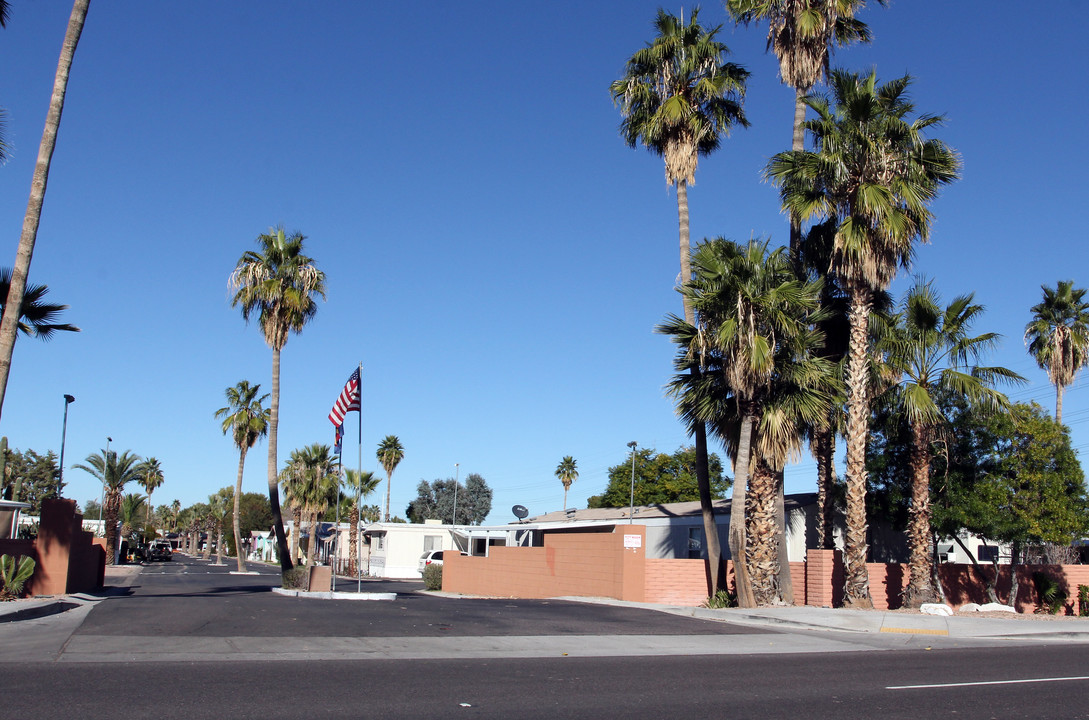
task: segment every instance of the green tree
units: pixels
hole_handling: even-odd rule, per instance
[[[696,474],[696,455],[694,447],[687,446],[670,453],[661,453],[649,448],[636,449],[635,468],[635,493],[634,500],[636,505],[650,505],[700,500]],[[630,503],[632,466],[630,456],[608,470],[609,482],[602,494],[587,499],[587,507],[594,508],[600,507],[627,508]],[[714,499],[723,499],[729,486],[729,480],[723,477],[723,467],[717,454],[711,454],[709,458],[712,491]]]
[[[235,548],[241,547],[242,535],[241,518],[242,481],[246,454],[262,436],[267,435],[271,411],[263,406],[269,395],[258,396],[260,385],[250,385],[248,381],[242,380],[232,387],[226,389],[225,393],[228,405],[216,411],[215,417],[222,420],[221,429],[225,435],[230,433],[240,455],[233,500],[233,536]],[[243,553],[236,550],[238,572],[245,572],[246,568]]]
[[[145,490],[147,494],[147,509],[146,522],[150,523],[152,506],[151,499],[153,491],[162,485],[165,480],[160,461],[157,458],[151,457],[143,461],[140,466],[138,482]]]
[[[567,494],[573,482],[578,478],[579,474],[577,470],[577,461],[571,456],[564,456],[557,468],[554,475],[560,480],[564,488],[564,508],[566,511],[567,505]]]
[[[2,411],[20,317],[24,304],[24,296],[42,210],[51,161],[56,142],[69,75],[76,48],[82,32],[90,0],[75,0],[59,58],[52,94],[33,176],[29,198],[9,287],[0,324],[0,411]]]
[[[380,485],[380,479],[372,471],[362,471],[355,469],[347,469],[345,473],[346,477],[345,485],[349,492],[351,500],[351,508],[349,514],[350,531],[349,544],[349,558],[348,575],[356,575],[358,571],[358,539],[361,510],[361,501],[375,492]]]
[[[417,488],[417,497],[407,505],[406,513],[410,522],[420,523],[430,518],[461,525],[480,524],[491,510],[492,491],[482,476],[470,472],[464,485],[452,478],[434,480],[430,483],[421,480]],[[455,511],[455,486],[456,490],[456,514]]]
[[[138,493],[127,493],[122,497],[120,513],[121,525],[121,537],[129,541],[130,545],[136,541],[139,525],[139,515],[143,510],[146,518],[146,497]]]
[[[1044,300],[1032,308],[1033,317],[1025,328],[1025,339],[1029,352],[1041,368],[1047,371],[1049,379],[1056,388],[1055,422],[1062,423],[1062,402],[1064,389],[1073,383],[1079,370],[1089,363],[1089,302],[1085,302],[1086,289],[1074,288],[1072,281],[1059,281],[1055,289],[1043,285]]]
[[[304,236],[298,232],[288,236],[281,226],[257,238],[260,251],[248,251],[239,259],[228,283],[234,292],[232,307],[241,306],[243,318],[247,321],[256,314],[263,335],[272,352],[272,383],[268,425],[269,448],[268,455],[268,493],[282,572],[293,567],[288,551],[279,504],[277,442],[280,390],[280,355],[290,333],[300,333],[317,311],[315,296],[325,297],[325,275],[303,251]]]
[[[340,481],[337,472],[337,463],[329,445],[315,443],[293,451],[290,462],[292,485],[290,492],[293,506],[297,507],[308,522],[310,536],[307,549],[307,565],[312,566],[316,559],[318,540],[318,525],[321,517],[329,506],[337,501]]]
[[[9,489],[19,486],[19,501],[31,503],[30,514],[40,514],[42,500],[60,497],[63,491],[56,454],[48,450],[45,455],[40,455],[31,449],[21,452],[17,449],[7,451],[8,455],[4,472],[0,480],[3,489],[0,493],[0,497],[8,497]]]
[[[845,603],[851,607],[872,608],[866,564],[867,545],[865,453],[870,412],[869,325],[875,291],[886,289],[900,266],[909,263],[916,242],[928,240],[931,215],[929,207],[940,186],[957,179],[960,164],[956,154],[941,141],[926,138],[924,132],[944,121],[941,116],[926,115],[910,120],[914,108],[905,95],[911,80],[907,76],[878,86],[875,72],[865,77],[836,70],[830,76],[831,96],[805,99],[817,117],[804,123],[814,139],[816,151],[792,151],[776,155],[767,166],[766,176],[779,187],[783,210],[806,221],[816,216],[835,225],[830,271],[848,296],[849,348],[846,371],[847,393],[847,538],[845,552]]]
[[[379,462],[387,474],[387,487],[384,517],[386,521],[390,521],[389,510],[392,474],[404,456],[404,449],[398,437],[394,435],[388,435],[379,444],[376,455]]]
[[[667,186],[676,186],[679,229],[680,282],[683,286],[691,279],[691,249],[687,190],[697,169],[699,156],[712,153],[734,125],[749,126],[741,105],[749,72],[735,63],[724,61],[730,49],[715,38],[722,26],[706,29],[698,22],[698,9],[694,8],[688,22],[659,9],[654,25],[657,36],[628,60],[623,77],[611,83],[610,92],[622,111],[621,136],[633,148],[640,144],[664,159]],[[727,579],[721,556],[709,477],[705,425],[693,421],[688,428],[694,437],[703,524],[707,545],[707,571],[709,594],[714,595]],[[693,308],[684,300],[684,317],[689,324],[695,324]],[[690,370],[698,376],[698,366]]]
[[[932,538],[930,519],[930,469],[935,431],[946,419],[934,394],[940,392],[946,396],[958,396],[981,412],[996,412],[1009,407],[1009,400],[992,386],[997,382],[1024,382],[1019,375],[1003,367],[986,367],[974,364],[997,343],[999,336],[993,333],[971,335],[972,324],[985,312],[983,306],[973,303],[973,294],[956,297],[949,305],[942,307],[940,298],[930,283],[918,283],[905,294],[899,310],[877,344],[877,350],[885,355],[890,380],[894,383],[886,399],[906,420],[912,436],[910,459],[912,483],[908,533],[910,549],[910,582],[904,593],[904,606],[913,607],[937,600],[929,549]]]
[[[141,458],[127,450],[120,455],[115,451],[102,450],[101,454],[88,455],[84,464],[75,464],[73,468],[84,470],[92,475],[103,485],[104,493],[103,509],[107,559],[112,564],[116,556],[117,540],[116,530],[125,486],[130,482],[138,481]]]

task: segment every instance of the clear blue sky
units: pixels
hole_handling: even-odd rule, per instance
[[[650,39],[657,2],[437,3],[277,2],[121,3],[94,1],[77,51],[31,274],[82,330],[45,344],[23,338],[17,347],[0,430],[15,448],[59,451],[64,393],[72,393],[66,452],[67,495],[82,502],[100,493],[92,477],[70,466],[105,446],[160,458],[167,478],[153,501],[191,504],[234,482],[238,454],[213,417],[227,387],[243,379],[269,387],[272,357],[259,332],[228,305],[227,276],[258,235],[277,223],[308,235],[307,250],[328,275],[328,300],[302,335],[292,337],[283,352],[280,456],[311,442],[332,442],[329,408],[356,363],[364,363],[363,466],[376,471],[375,446],[387,433],[400,436],[407,454],[395,474],[391,509],[401,515],[420,481],[479,472],[495,490],[491,522],[508,522],[515,502],[536,514],[562,508],[563,490],[553,471],[564,454],[577,458],[581,475],[570,493],[575,506],[605,488],[608,466],[625,461],[628,441],[670,452],[687,441],[662,388],[671,374],[672,347],[652,329],[669,312],[679,312],[675,196],[665,185],[661,160],[621,142],[608,88],[629,55]],[[833,64],[891,78],[910,71],[918,109],[949,116],[939,135],[963,155],[964,176],[936,202],[932,244],[920,249],[914,271],[934,278],[946,299],[971,290],[989,309],[978,329],[1001,332],[1006,340],[991,360],[1023,373],[1032,383],[1011,396],[1053,408],[1053,390],[1025,353],[1021,336],[1042,284],[1067,279],[1089,286],[1085,224],[1086,168],[1084,69],[1089,66],[1079,0],[1058,1],[1045,13],[975,12],[976,4],[897,1],[863,11],[876,42],[837,53]],[[721,36],[752,74],[745,107],[753,128],[737,132],[701,164],[690,197],[693,237],[765,235],[784,243],[787,229],[774,189],[759,179],[767,158],[789,145],[793,92],[779,82],[760,27],[733,29],[719,4],[709,3],[700,14],[704,22],[726,23]],[[69,4],[16,2],[0,41],[0,101],[14,158],[0,169],[0,233],[12,264]],[[1084,374],[1066,396],[1065,414],[1082,457],[1089,448],[1089,383]],[[244,490],[265,491],[265,443],[248,459]],[[806,462],[787,469],[787,492],[814,490],[813,466]],[[353,414],[344,455],[354,464],[357,454]],[[900,294],[911,279],[906,272],[892,289]]]

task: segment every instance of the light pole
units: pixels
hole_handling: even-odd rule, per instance
[[[452,525],[456,525],[456,517],[457,495],[459,476],[459,463],[455,463],[455,468],[456,472],[454,492],[454,500],[453,507],[454,505],[452,520]]]
[[[635,467],[635,452],[637,445],[637,441],[632,441],[626,444],[631,449],[632,457],[631,485],[630,496],[629,524],[632,524],[634,511],[634,485],[635,477],[634,473]]]
[[[63,487],[63,480],[64,458],[66,434],[66,429],[68,406],[71,403],[75,400],[74,396],[67,394],[63,396],[65,401],[64,410],[64,416],[62,428],[62,441],[60,453],[60,474],[59,482],[61,487]]]
[[[107,442],[104,456],[103,479],[102,491],[100,495],[100,503],[99,522],[101,523],[103,519],[103,514],[104,496],[106,485],[106,480],[108,468],[109,452],[109,445],[112,441],[112,437],[107,436]],[[103,525],[103,537],[105,537],[105,529]]]

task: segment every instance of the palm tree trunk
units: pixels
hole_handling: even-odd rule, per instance
[[[729,528],[729,545],[734,566],[735,583],[739,607],[748,608],[755,607],[756,603],[746,561],[747,544],[746,531],[746,493],[748,481],[752,431],[755,420],[750,410],[743,414],[738,444],[737,459],[735,463],[735,475],[731,503],[731,518]]]
[[[2,410],[18,328],[18,322],[42,211],[52,155],[54,151],[71,67],[75,51],[82,32],[90,0],[75,0],[66,32],[56,72],[54,85],[35,168],[27,207],[0,327],[0,412]]]
[[[1062,415],[1063,393],[1063,385],[1059,383],[1055,383],[1056,387],[1056,409],[1055,420],[1057,424],[1062,424]],[[1,397],[0,401],[2,401]]]
[[[775,501],[775,474],[762,459],[753,463],[750,483],[750,492],[747,498],[750,539],[746,554],[750,571],[754,599],[757,606],[766,606],[778,604],[779,598],[778,575],[778,534],[776,530]]]
[[[203,525],[202,530],[206,537],[205,545],[202,553],[202,557],[205,561],[210,560],[211,554],[211,541],[213,538],[213,533],[216,526],[212,523],[205,522]]]
[[[106,542],[106,552],[107,564],[114,565],[117,553],[117,541],[116,528],[120,503],[120,494],[113,490],[108,490],[104,499],[104,531]]]
[[[706,430],[705,423],[695,423],[692,430],[694,436],[696,453],[695,459],[698,490],[700,496],[705,546],[706,546],[705,573],[708,583],[709,596],[713,596],[726,585],[726,569],[722,554],[710,485]],[[691,259],[690,226],[686,179],[678,178],[676,182],[677,190],[680,272],[681,284],[687,284],[691,279]],[[683,304],[685,319],[689,325],[695,325],[695,313],[688,299],[684,297]],[[693,377],[698,376],[698,370],[692,369]]]
[[[291,570],[293,566],[293,559],[290,555],[284,530],[279,500],[278,476],[277,439],[280,390],[280,348],[273,347],[272,382],[268,439],[268,494],[282,573]]]
[[[868,435],[869,405],[869,372],[868,363],[869,335],[868,328],[872,297],[869,287],[855,281],[849,286],[850,301],[848,315],[850,331],[847,377],[847,413],[846,446],[847,452],[846,505],[845,584],[844,603],[848,608],[871,609],[873,605],[869,589],[869,579],[866,565],[867,553],[866,484],[865,454]]]
[[[385,508],[384,519],[388,524],[390,517],[389,511],[390,501],[392,471],[393,470],[387,469],[387,491],[385,501]]]
[[[248,447],[243,446],[240,450],[240,460],[239,464],[233,503],[233,530],[237,560],[237,568],[238,572],[246,572],[246,568],[240,528],[240,500],[245,459]]]
[[[795,110],[793,125],[792,150],[798,152],[804,151],[804,124],[806,112],[806,106],[803,100],[808,91],[796,87]],[[791,261],[796,271],[800,274],[802,269],[801,254],[802,237],[801,226],[801,219],[796,213],[792,213],[790,217],[789,250]]]
[[[781,469],[775,473],[775,513],[776,525],[775,529],[777,546],[778,563],[777,580],[779,592],[779,603],[786,605],[794,605],[794,598],[791,571],[789,560],[789,548],[786,540],[787,534],[787,521],[785,507],[785,471]]]
[[[309,539],[307,551],[307,567],[314,567],[317,552],[318,538],[318,513],[311,513],[309,520]]]
[[[350,531],[349,565],[348,570],[348,575],[353,576],[358,575],[358,536],[360,512],[359,502],[357,501],[353,504],[349,519],[351,524]]]
[[[904,607],[917,608],[924,603],[934,602],[935,592],[931,579],[933,568],[929,551],[930,538],[929,455],[930,428],[920,423],[912,423],[911,428],[913,440],[910,461],[912,469],[912,498],[909,523],[910,563],[910,582],[904,593]]]
[[[829,429],[817,429],[815,433],[816,437],[818,474],[817,525],[817,547],[821,549],[834,549],[834,504],[832,496],[834,481],[834,433]]]
[[[218,565],[223,565],[223,542],[222,521],[216,523],[217,550],[216,551]]]

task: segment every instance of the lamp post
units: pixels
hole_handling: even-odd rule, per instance
[[[632,457],[631,485],[630,496],[629,524],[632,524],[634,512],[634,484],[635,478],[634,474],[635,466],[635,452],[637,445],[637,441],[632,441],[626,444],[631,449]]]
[[[68,407],[75,399],[73,395],[66,394],[63,396],[65,401],[62,431],[62,441],[60,453],[59,485],[63,488],[63,479],[64,459],[66,435],[66,428]]]
[[[459,463],[455,463],[455,467],[456,475],[455,479],[454,496],[453,508],[452,525],[456,525],[456,515],[457,499],[457,495],[459,476]]]
[[[100,503],[99,522],[101,523],[103,519],[104,494],[106,485],[105,483],[108,469],[109,453],[109,445],[112,441],[112,437],[107,436],[107,442],[104,456],[103,479],[102,491],[100,495]],[[103,537],[105,537],[105,529],[103,526]]]

